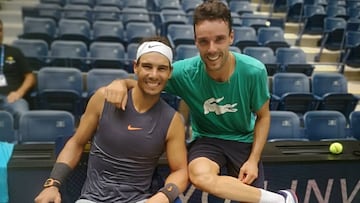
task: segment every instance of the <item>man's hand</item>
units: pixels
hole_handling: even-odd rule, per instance
[[[54,186],[52,187],[50,187],[43,189],[41,193],[35,198],[34,202],[37,203],[61,203],[61,196],[59,192],[59,189]]]
[[[100,91],[104,94],[106,100],[111,103],[115,105],[118,108],[122,108],[120,109],[125,110],[126,102],[127,104],[128,94],[128,89],[125,80],[115,80],[112,82]]]
[[[256,162],[246,161],[240,169],[239,176],[238,178],[244,183],[250,185],[258,176],[258,163]]]
[[[16,101],[21,98],[23,98],[21,97],[23,96],[18,93],[14,91],[13,91],[9,93],[7,97],[7,101],[8,103],[12,103]]]

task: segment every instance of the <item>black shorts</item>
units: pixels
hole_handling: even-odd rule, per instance
[[[198,138],[190,144],[189,149],[188,158],[189,162],[197,158],[201,157],[205,157],[217,163],[221,170],[221,174],[226,174],[234,177],[238,177],[239,171],[241,166],[247,161],[251,151],[252,147],[252,143],[245,143],[233,141],[219,139],[213,138]],[[262,161],[260,161],[258,167],[258,178],[250,185],[260,188],[264,188],[264,173]]]

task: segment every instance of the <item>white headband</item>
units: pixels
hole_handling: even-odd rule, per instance
[[[162,42],[154,41],[147,41],[149,42],[145,42],[140,45],[137,51],[136,57],[136,61],[137,60],[144,54],[151,52],[157,52],[163,55],[168,58],[171,64],[172,62],[173,54],[171,48],[163,43]]]

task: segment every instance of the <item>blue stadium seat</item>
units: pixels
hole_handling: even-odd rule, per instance
[[[282,28],[278,27],[260,27],[257,32],[258,42],[260,46],[270,47],[274,52],[279,48],[281,47],[285,47],[289,48],[291,46],[290,45],[286,40],[284,36],[284,31]]]
[[[96,2],[96,0],[67,0],[67,4],[83,5],[84,5],[88,6],[92,8],[95,6]]]
[[[121,23],[121,11],[118,7],[114,6],[102,6],[98,5],[93,7],[93,21],[94,23],[97,21],[115,21]]]
[[[321,5],[304,5],[304,22],[298,34],[298,36],[296,40],[295,45],[300,45],[300,44],[303,34],[318,35],[323,33],[324,27],[324,20],[326,16],[326,12],[323,6]]]
[[[87,20],[67,19],[62,19],[59,21],[58,28],[58,39],[61,40],[65,40],[80,41],[84,42],[88,47],[91,42],[91,28],[90,24]]]
[[[168,26],[167,33],[167,37],[171,44],[174,48],[180,44],[194,44],[194,33],[193,26],[189,24],[171,24],[169,25]]]
[[[312,77],[311,82],[312,90],[313,94],[317,97],[318,101],[318,105],[317,110],[333,110],[341,112],[346,118],[349,118],[349,114],[355,109],[357,104],[359,100],[356,96],[348,92],[347,84],[348,85],[347,80],[343,74],[337,73],[315,73]]]
[[[278,110],[291,111],[295,112],[301,117],[304,113],[308,111],[315,110],[317,106],[317,101],[315,97],[310,90],[310,83],[309,78],[305,74],[299,73],[277,73],[273,75],[272,84],[272,96],[271,100],[274,100],[274,102],[278,102]]]
[[[86,5],[67,4],[63,7],[63,18],[68,19],[74,19],[87,20],[91,25],[93,20],[92,18],[93,16],[93,12],[91,7]]]
[[[88,69],[87,59],[88,51],[87,46],[84,42],[80,41],[55,40],[51,45],[50,48],[50,55],[51,59],[50,64],[52,66],[56,66],[75,67],[82,71],[87,71]]]
[[[358,140],[360,140],[360,111],[354,111],[350,114],[349,121],[349,125],[351,133],[351,136],[357,139]]]
[[[329,17],[344,18],[342,19],[347,20],[349,17],[347,13],[347,11],[345,7],[346,6],[331,5],[333,6],[327,6],[326,9],[326,16]]]
[[[348,18],[351,19],[359,19],[360,17],[360,6],[358,7],[348,7],[347,10]]]
[[[72,136],[74,132],[75,128],[75,121],[73,115],[70,113],[65,111],[45,110],[32,110],[25,113],[20,117],[19,130],[19,136],[21,144],[31,144],[50,143],[54,143],[61,139]]]
[[[136,58],[137,49],[139,45],[139,43],[131,43],[129,44],[128,44],[126,49],[127,51],[127,67],[126,69],[128,73],[134,73],[133,68],[133,60],[137,59]]]
[[[17,39],[12,42],[13,46],[19,48],[25,56],[33,70],[38,70],[42,67],[47,65],[48,63],[48,58],[49,50],[48,45],[45,40],[37,39]]]
[[[178,10],[164,9],[159,13],[158,20],[159,21],[154,24],[160,29],[160,33],[164,36],[168,35],[167,34],[167,31],[168,25],[173,24],[189,24],[188,22],[188,18],[183,10]]]
[[[153,3],[153,7],[154,11],[160,11],[164,9],[170,9],[177,10],[182,9],[181,5],[179,0],[154,0]]]
[[[346,27],[347,26],[347,22],[344,18],[336,17],[326,17],[324,20],[324,31],[322,35],[322,37],[320,41],[320,48],[319,52],[315,57],[315,61],[320,61],[320,59],[323,49],[325,48],[329,50],[333,50],[333,51],[342,49],[344,36]]]
[[[245,47],[254,47],[259,46],[259,44],[257,40],[257,36],[256,31],[253,27],[247,26],[240,26],[242,27],[235,26],[237,27],[233,27],[234,33],[234,38],[233,45],[236,46],[241,49],[242,53],[243,52]]]
[[[197,6],[203,2],[202,0],[181,0],[181,3],[180,1],[183,10],[187,13],[194,11],[194,10]]]
[[[278,65],[276,62],[276,58],[273,50],[269,47],[245,47],[243,51],[244,54],[251,56],[259,60],[260,61],[265,65],[267,70],[268,76],[272,76],[276,73],[280,72],[280,70]]]
[[[108,42],[116,42],[121,43],[124,45],[126,45],[125,32],[124,26],[123,26],[122,22],[118,21],[95,21],[93,24],[93,34],[92,36],[93,42],[99,41]]]
[[[179,104],[181,100],[181,98],[179,96],[168,93],[164,91],[161,94],[161,98],[168,104],[173,108],[176,110],[178,110]]]
[[[287,0],[286,18],[286,21],[289,22],[293,22],[298,23],[303,22],[304,17],[303,12],[304,1],[302,0]]]
[[[56,36],[56,31],[57,27],[56,22],[52,19],[48,18],[44,18],[36,17],[38,18],[32,17],[25,17],[23,20],[23,32],[19,37],[19,38],[28,39],[41,39],[47,42],[49,46],[55,38]]]
[[[6,111],[2,110],[0,110],[0,142],[7,142],[14,143],[17,141],[16,136],[16,132],[14,128],[14,119],[12,114]]]
[[[360,31],[349,31],[345,33],[344,55],[342,59],[342,63],[355,68],[360,68]],[[340,71],[343,72],[343,71],[344,70]]]
[[[39,0],[40,4],[48,3],[55,4],[56,4],[62,7],[67,3],[67,0],[40,0],[40,2]]]
[[[233,46],[229,46],[229,51],[240,53],[242,53],[241,49],[237,47],[232,45]]]
[[[150,37],[156,35],[156,29],[155,25],[151,22],[128,22],[130,23],[126,24],[126,37],[127,43],[137,43],[141,41],[143,37]]]
[[[304,136],[298,115],[293,112],[289,111],[270,111],[271,116],[271,120],[268,138],[268,142],[283,141],[308,141],[308,139]]]
[[[174,59],[175,61],[184,59],[189,58],[195,56],[199,54],[197,47],[193,44],[179,44],[175,49],[175,55]]]
[[[280,68],[282,72],[295,73],[302,73],[308,76],[311,76],[314,70],[314,66],[311,64],[307,63],[307,60],[305,52],[300,48],[291,47],[287,48],[285,47],[281,47],[277,49],[275,53],[276,58],[276,62],[280,65]]]
[[[257,32],[259,28],[264,27],[268,27],[269,23],[268,18],[268,16],[257,14],[249,13],[245,13],[241,15],[242,22],[242,26],[246,26],[253,27]]]
[[[307,137],[311,141],[323,141],[344,140],[352,140],[355,138],[348,137],[346,131],[346,127],[347,123],[344,115],[337,111],[328,111],[325,110],[321,111],[310,111],[305,113],[304,118],[304,131]]]
[[[229,7],[231,12],[234,12],[241,16],[242,14],[247,13],[254,13],[254,11],[250,2],[248,1],[230,1],[229,3]]]
[[[127,8],[127,9],[122,11],[122,21],[125,26],[127,26],[128,23],[133,22],[143,22],[150,23],[151,21],[150,15],[148,10],[145,8]]]
[[[89,53],[91,68],[105,68],[124,69],[126,63],[125,48],[122,43],[108,42],[93,42],[90,46]]]
[[[112,69],[108,68],[110,69],[92,69],[87,72],[86,83],[87,88],[86,91],[87,92],[86,96],[86,100],[87,100],[94,94],[97,89],[103,86],[105,86],[111,82],[116,79],[124,79],[129,77],[129,73],[124,70],[118,69]]]
[[[122,0],[96,0],[95,5],[96,6],[114,6],[120,8],[118,9],[123,9],[124,5],[124,1]]]
[[[62,18],[62,6],[58,5],[59,4],[49,3],[41,3],[36,6],[36,8],[38,13],[37,16],[41,18],[49,18],[53,19],[56,23]]]
[[[70,112],[74,115],[76,119],[79,119],[84,109],[82,101],[84,92],[82,74],[78,69],[69,67],[44,67],[40,69],[37,75],[37,86],[35,98],[36,100],[36,109],[57,110],[62,110]]]
[[[123,2],[124,9],[129,8],[143,8],[147,9],[148,5],[148,4],[147,0],[124,0]]]

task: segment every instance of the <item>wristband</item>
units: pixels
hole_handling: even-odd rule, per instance
[[[60,184],[64,182],[65,181],[67,176],[71,173],[72,170],[67,164],[63,163],[57,162],[55,163],[50,175],[50,178],[56,180],[60,182]]]
[[[168,199],[170,203],[173,203],[176,198],[177,198],[180,193],[178,188],[175,184],[171,183],[167,183],[164,187],[159,190],[159,192],[161,192],[166,195],[166,196]]]
[[[50,178],[48,178],[45,182],[43,186],[45,188],[47,188],[53,186],[58,187],[56,188],[60,189],[61,183],[57,180]]]

